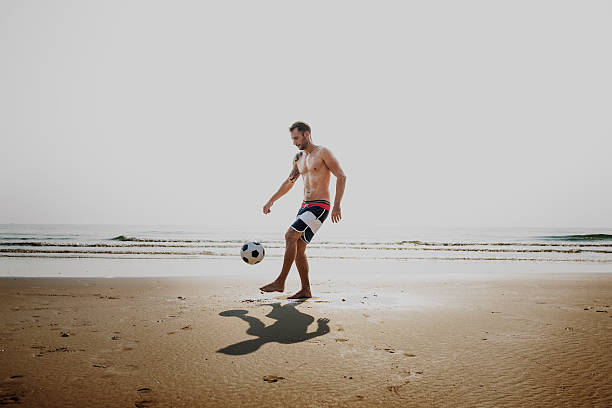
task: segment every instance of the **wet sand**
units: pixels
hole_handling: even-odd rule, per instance
[[[298,407],[393,406],[612,406],[612,273],[571,273],[572,265],[554,265],[564,273],[495,273],[499,263],[479,263],[482,274],[450,273],[458,265],[433,263],[427,267],[441,273],[411,273],[404,262],[389,262],[376,271],[376,263],[349,263],[332,260],[311,263],[314,299],[294,302],[285,298],[298,289],[297,274],[293,270],[284,294],[261,294],[255,289],[273,278],[274,270],[238,268],[205,276],[128,278],[0,278],[0,403],[32,407],[294,406]],[[529,269],[530,263],[515,263],[513,268]],[[425,263],[415,263],[410,268],[425,271]]]

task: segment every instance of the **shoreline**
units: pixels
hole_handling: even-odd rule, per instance
[[[237,256],[214,258],[112,258],[0,257],[0,279],[4,277],[39,277],[118,278],[131,277],[136,278],[159,277],[208,277],[217,276],[221,278],[232,277],[238,279],[259,276],[264,280],[271,279],[277,274],[282,260],[268,257],[261,263],[256,265],[246,265]],[[367,259],[309,258],[313,280],[323,276],[319,271],[331,271],[339,276],[350,274],[357,274],[361,276],[374,275],[384,278],[388,275],[403,279],[492,279],[554,274],[562,275],[571,274],[612,274],[612,264],[600,262],[548,261],[533,261],[511,260],[499,261],[483,260],[395,259]],[[297,273],[294,266],[293,273]]]

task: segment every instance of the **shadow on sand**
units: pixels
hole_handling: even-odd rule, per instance
[[[321,318],[317,320],[318,326],[316,331],[307,334],[307,327],[314,321],[314,317],[296,310],[296,306],[304,302],[302,301],[297,301],[282,305],[278,303],[265,304],[260,306],[271,306],[272,310],[266,316],[277,321],[267,326],[257,318],[247,315],[249,311],[243,310],[227,310],[218,314],[225,317],[232,316],[240,318],[249,324],[249,328],[246,333],[258,338],[243,341],[218,350],[216,352],[231,355],[242,355],[251,353],[257,350],[264,344],[270,342],[276,342],[284,344],[291,344],[305,341],[329,333],[328,319]]]

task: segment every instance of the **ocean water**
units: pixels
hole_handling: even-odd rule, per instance
[[[582,229],[576,228],[554,229],[504,228],[457,228],[453,229],[433,228],[369,228],[350,233],[345,230],[340,234],[324,225],[308,248],[309,258],[407,260],[423,260],[512,262],[570,262],[607,264],[612,263],[612,229]],[[238,260],[242,244],[249,240],[257,240],[266,248],[266,257],[282,257],[284,251],[283,230],[248,229],[235,227],[90,225],[34,225],[0,224],[0,258],[102,258],[111,259],[234,258]]]

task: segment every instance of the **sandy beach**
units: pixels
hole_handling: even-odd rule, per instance
[[[34,407],[296,406],[301,407],[396,406],[612,406],[612,354],[609,342],[612,334],[612,275],[603,273],[575,273],[564,263],[565,272],[504,273],[499,263],[385,262],[345,262],[318,260],[313,264],[313,299],[298,302],[285,299],[298,287],[297,273],[291,274],[285,294],[261,294],[256,288],[273,276],[271,271],[246,273],[243,264],[207,260],[199,265],[220,271],[203,276],[127,278],[0,278],[0,403]],[[512,268],[528,271],[530,264],[514,262]],[[450,273],[458,268],[480,273]],[[61,266],[83,261],[56,261]],[[147,266],[146,261],[134,261],[136,265]]]
[[[0,92],[2,151],[0,170],[0,407],[55,408],[160,408],[173,407],[318,408],[371,407],[612,408],[612,74],[612,15],[612,1],[329,1],[325,2],[0,0]]]

